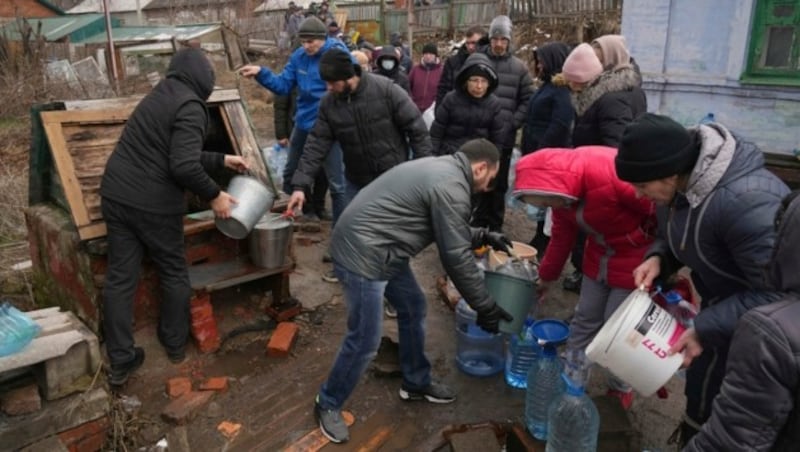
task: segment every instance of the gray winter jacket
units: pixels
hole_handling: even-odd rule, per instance
[[[787,186],[764,167],[763,155],[755,145],[735,137],[721,124],[700,125],[695,132],[700,134],[702,145],[699,158],[690,176],[686,193],[677,195],[670,206],[658,208],[658,238],[647,255],[662,255],[662,274],[667,263],[675,259],[692,270],[692,280],[703,301],[701,311],[695,320],[695,327],[704,348],[718,347],[727,348],[736,323],[743,313],[754,307],[775,301],[775,296],[764,292],[766,285],[764,270],[771,257],[775,241],[773,220],[781,201],[789,191]]]
[[[701,430],[686,447],[684,451],[795,451],[800,443],[800,321],[800,261],[797,257],[797,245],[800,241],[800,197],[795,196],[782,215],[778,227],[777,242],[769,273],[773,288],[784,293],[779,302],[755,308],[743,316],[732,339],[727,368],[720,393],[714,401],[712,414]]]
[[[376,180],[362,189],[350,203],[338,220],[331,238],[330,252],[334,261],[351,271],[371,280],[389,280],[412,258],[432,243],[436,243],[444,269],[470,306],[477,310],[493,304],[472,254],[472,249],[480,245],[480,230],[469,227],[473,178],[470,163],[461,152],[452,155],[420,159],[405,163],[389,170]]]

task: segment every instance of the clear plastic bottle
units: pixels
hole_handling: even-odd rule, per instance
[[[504,366],[504,343],[502,334],[492,334],[485,331],[476,324],[477,314],[462,297],[456,307],[456,333],[457,337],[456,364],[461,371],[469,375],[481,377],[493,375],[501,371]]]
[[[525,410],[525,423],[528,430],[534,437],[540,440],[547,440],[547,423],[548,409],[551,402],[565,391],[565,386],[561,376],[564,367],[557,355],[555,344],[545,344],[539,357],[533,363],[528,374]]]
[[[585,394],[584,387],[587,369],[571,369],[569,365],[561,375],[567,390],[561,395],[552,401],[548,409],[548,437],[545,452],[588,452],[596,450],[599,431],[599,414],[596,407],[590,398]]]
[[[538,343],[532,332],[533,318],[528,317],[525,322],[521,332],[517,334],[510,335],[505,366],[505,379],[507,384],[511,387],[525,389],[527,388],[528,373],[531,366],[541,352],[541,348]]]
[[[276,142],[271,149],[267,148],[262,148],[262,155],[271,172],[273,180],[280,188],[283,182],[283,173],[288,160],[288,148],[282,146]]]

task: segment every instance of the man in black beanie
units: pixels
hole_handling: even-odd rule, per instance
[[[681,266],[690,268],[693,283],[702,300],[701,311],[694,320],[694,327],[687,329],[672,347],[670,353],[683,353],[687,374],[685,389],[687,407],[679,431],[679,441],[682,448],[709,417],[713,401],[721,385],[731,337],[738,320],[750,308],[776,301],[776,294],[766,292],[763,269],[770,260],[775,240],[774,218],[781,201],[789,190],[784,183],[764,167],[763,155],[756,146],[737,137],[719,123],[704,124],[687,130],[669,117],[647,113],[625,128],[615,162],[618,177],[631,183],[640,195],[648,197],[658,204],[658,238],[646,255],[645,261],[634,270],[635,285],[652,288],[656,279],[666,285]]]

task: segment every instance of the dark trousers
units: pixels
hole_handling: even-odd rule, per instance
[[[190,313],[189,306],[191,290],[184,248],[183,215],[165,215],[146,212],[103,198],[102,203],[102,213],[107,226],[107,240],[108,244],[107,267],[103,292],[103,328],[108,356],[112,366],[126,363],[134,359],[133,318],[133,304],[141,270],[141,264],[146,251],[156,268],[159,278],[161,293],[158,333],[159,340],[169,350],[182,350],[188,338]]]
[[[582,273],[582,265],[586,239],[586,234],[583,230],[579,230],[577,234],[576,241],[571,254],[570,261],[574,267],[577,272]]]
[[[508,178],[511,154],[511,150],[509,149],[502,152],[500,160],[500,166],[494,182],[494,186],[493,190],[486,193],[477,194],[473,196],[473,212],[471,225],[475,227],[487,227],[493,231],[501,231],[504,222],[505,202],[505,195],[508,188]]]
[[[724,377],[727,358],[727,348],[722,349],[714,348],[705,348],[699,357],[695,358],[692,363],[686,371],[685,393],[687,402],[685,415],[689,422],[685,420],[681,428],[680,444],[686,445],[694,434],[698,432],[700,426],[706,422],[710,416],[712,407],[712,402],[719,392]]]

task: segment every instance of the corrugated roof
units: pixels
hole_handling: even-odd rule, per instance
[[[139,8],[143,9],[154,0],[108,0],[110,13],[115,13],[132,12],[137,10],[137,1]],[[103,0],[85,0],[67,11],[68,14],[93,13],[104,13]]]
[[[255,13],[270,11],[283,10],[288,9],[288,5],[291,0],[265,0],[257,7],[254,10]],[[310,3],[314,2],[318,4],[321,3],[321,0],[294,0],[294,3],[298,6],[307,9]]]
[[[82,15],[73,15],[45,18],[27,19],[29,25],[33,28],[34,32],[40,31],[44,36],[47,41],[57,41],[82,29],[89,27],[105,29],[104,22],[104,16],[101,14],[84,14]],[[21,35],[19,31],[19,24],[15,20],[0,27],[0,32],[13,41],[21,39]],[[89,34],[96,34],[96,29]]]
[[[206,8],[210,6],[215,7],[227,5],[239,6],[241,0],[180,0],[179,2],[175,0],[152,0],[145,9],[147,10],[160,9],[181,9],[195,7],[202,7]]]
[[[214,24],[205,24],[170,26],[121,26],[112,28],[112,36],[115,43],[125,43],[159,41],[165,41],[170,40],[174,37],[179,40],[188,40],[215,31],[221,27],[220,23]],[[84,44],[90,44],[106,42],[107,38],[105,33],[100,33],[81,41]]]

